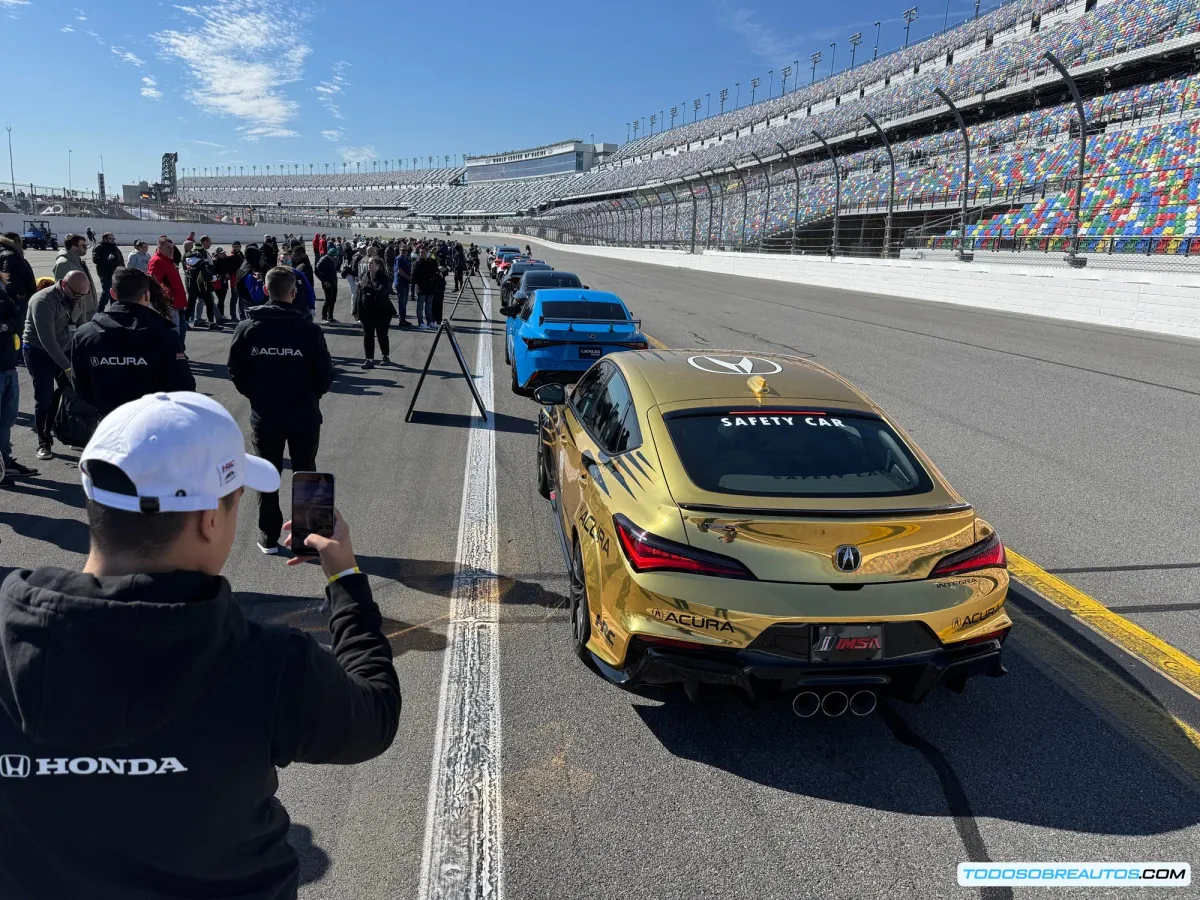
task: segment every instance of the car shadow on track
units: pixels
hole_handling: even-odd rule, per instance
[[[301,598],[252,592],[234,592],[238,602],[247,618],[258,623],[291,626],[312,635],[324,646],[329,646],[331,642],[329,631],[329,613],[321,609],[321,601],[309,597]],[[439,652],[446,648],[446,635],[419,624],[413,624],[384,616],[382,620],[382,629],[391,646],[394,656],[400,656],[409,652]]]
[[[468,415],[414,410],[410,423],[459,428],[469,428],[483,420],[477,415]],[[533,435],[536,431],[536,422],[493,410],[491,417],[494,430],[498,432]]]
[[[372,576],[392,580],[410,589],[447,598],[451,596],[457,570],[456,563],[450,561],[358,556],[357,561],[362,571]],[[479,577],[494,577],[498,585],[498,603],[508,606],[538,606],[549,610],[566,609],[566,595],[548,589],[540,582],[544,580],[565,580],[563,573],[535,573],[512,576],[481,572]]]
[[[918,706],[883,700],[873,716],[797,719],[785,702],[767,702],[753,709],[731,694],[711,692],[692,704],[675,688],[637,691],[663,703],[634,705],[635,712],[663,746],[675,756],[708,765],[774,789],[843,803],[915,815],[946,816],[948,809],[971,857],[982,859],[976,817],[1005,820],[1072,832],[1133,836],[1163,834],[1200,824],[1200,787],[1142,750],[1018,653],[1010,651],[1006,679],[974,679],[961,696],[937,688]],[[1200,753],[1179,728],[1162,738],[1177,753]],[[931,774],[941,792],[929,791]]]

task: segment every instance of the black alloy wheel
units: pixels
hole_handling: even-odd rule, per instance
[[[574,653],[582,660],[589,661],[590,653],[586,646],[590,638],[590,608],[588,604],[583,559],[578,541],[573,544],[572,568],[570,575],[570,603],[572,626],[572,645]]]

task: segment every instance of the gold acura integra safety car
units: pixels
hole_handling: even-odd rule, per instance
[[[970,674],[1002,675],[1001,649],[1012,623],[1003,608],[1009,581],[1004,548],[991,526],[949,486],[933,464],[881,410],[848,382],[811,361],[780,355],[650,350],[609,355],[589,369],[569,394],[563,385],[547,384],[535,391],[540,410],[539,491],[553,503],[570,575],[574,650],[618,684],[681,683],[693,698],[701,683],[737,686],[753,699],[774,693],[793,694],[797,714],[871,712],[879,695],[918,701],[939,681],[960,692]]]

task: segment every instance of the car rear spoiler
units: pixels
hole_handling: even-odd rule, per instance
[[[609,331],[614,331],[617,324],[634,326],[635,330],[641,330],[641,319],[591,319],[543,317],[539,318],[539,325],[549,324],[568,325],[568,330],[574,330],[573,326],[578,325],[590,328],[607,325]]]

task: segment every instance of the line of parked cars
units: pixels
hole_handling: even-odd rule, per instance
[[[527,396],[541,384],[576,382],[596,360],[619,350],[644,350],[650,346],[638,319],[634,319],[620,297],[610,292],[593,290],[572,273],[559,271],[515,247],[504,245],[489,249],[489,273],[501,289],[501,311],[506,317],[505,360],[511,367],[512,392]]]

